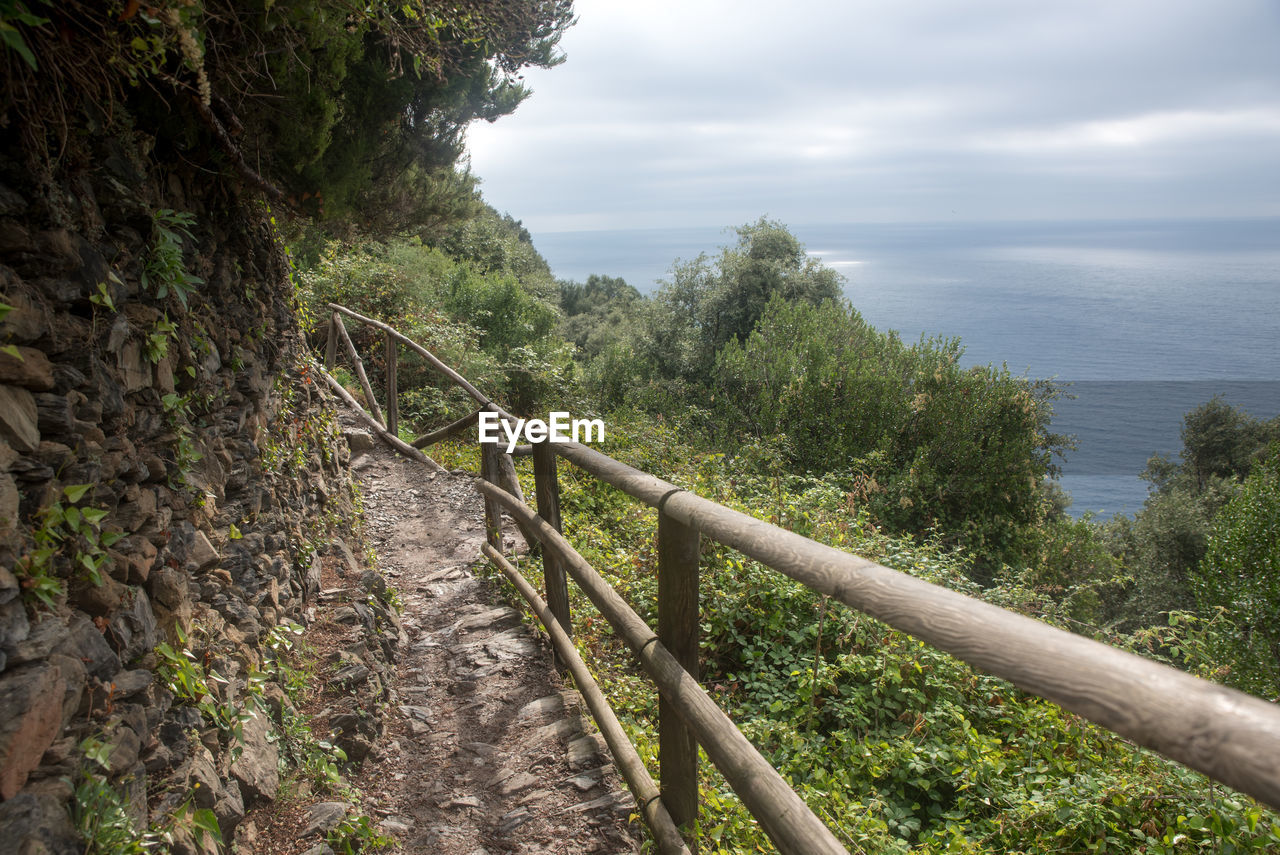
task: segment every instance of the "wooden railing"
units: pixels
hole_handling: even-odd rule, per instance
[[[688,851],[676,827],[691,828],[697,813],[697,750],[700,745],[782,853],[845,852],[834,836],[751,745],[698,683],[698,561],[701,536],[738,550],[781,573],[1133,741],[1233,787],[1273,807],[1280,808],[1280,707],[1259,699],[935,585],[819,543],[705,499],[577,443],[541,443],[521,450],[533,456],[537,512],[524,502],[510,457],[494,444],[482,444],[482,473],[477,485],[484,497],[488,540],[483,552],[514,584],[548,630],[562,665],[570,670],[636,798],[662,852]],[[560,533],[556,456],[658,510],[658,628],[655,634]],[[567,579],[570,575],[628,645],[659,689],[660,791],[656,788],[572,644]],[[345,315],[386,333],[389,373],[394,373],[393,339],[411,348],[476,400],[477,413],[407,445],[388,432],[397,406],[390,396],[384,421],[363,414],[396,449],[423,457],[417,448],[465,428],[484,410],[515,419],[454,371],[390,327],[333,304],[327,367],[340,337],[359,366],[339,316]],[[543,549],[546,602],[501,553],[500,511],[507,511],[531,545]],[[356,371],[371,402],[373,394],[360,368]],[[351,404],[354,399],[329,378]]]

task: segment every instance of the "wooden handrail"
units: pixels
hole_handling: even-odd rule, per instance
[[[493,444],[483,446],[481,480],[476,483],[484,498],[489,545],[484,553],[506,573],[500,553],[499,510],[505,508],[529,541],[544,547],[548,602],[529,600],[551,634],[548,617],[566,637],[571,625],[564,579],[567,571],[634,652],[661,692],[660,750],[663,775],[662,800],[677,822],[691,819],[690,786],[696,796],[696,746],[700,743],[782,852],[844,852],[843,848],[698,685],[688,650],[697,651],[697,540],[701,534],[743,553],[797,581],[1136,742],[1280,809],[1280,706],[1003,609],[822,544],[718,504],[575,442],[517,448],[515,456],[533,453],[540,515],[511,493],[519,491],[510,457]],[[560,534],[554,454],[659,511],[659,622],[665,645]],[[334,321],[340,313],[375,327],[414,350],[481,405],[477,412],[420,438],[414,446],[457,432],[488,410],[507,420],[515,418],[426,350],[387,325],[331,303]],[[326,356],[332,362],[340,321],[331,325]],[[412,445],[391,443],[405,454],[421,454]]]
[[[483,407],[442,427],[418,437],[410,444],[414,447],[421,449],[461,432],[471,425],[475,424],[481,412],[485,412]]]
[[[686,855],[690,853],[679,832],[642,760],[626,736],[616,716],[566,631],[545,601],[540,598],[533,587],[501,553],[485,542],[481,550],[507,577],[543,623],[558,655],[572,675],[576,685],[628,784],[647,823],[654,832],[660,852]]]
[[[437,371],[459,386],[479,404],[484,405],[491,404],[490,399],[459,374],[423,347],[400,333],[385,323],[360,314],[338,304],[330,303],[326,305],[333,311],[340,313],[383,331],[419,354]]]
[[[546,549],[554,550],[571,576],[623,640],[628,644],[677,714],[689,728],[750,811],[762,825],[775,844],[785,855],[816,855],[848,852],[693,678],[660,641],[657,635],[575,549],[538,515],[507,492],[481,479],[476,485],[482,493],[532,530]]]
[[[806,585],[1001,678],[1273,806],[1280,807],[1280,706],[964,595],[814,541],[703,498],[577,443],[553,444],[556,452],[586,471],[668,515]]]

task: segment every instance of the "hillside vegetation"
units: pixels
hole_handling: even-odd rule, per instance
[[[1214,399],[1187,416],[1182,459],[1151,461],[1152,496],[1142,513],[1103,524],[1069,519],[1052,478],[1070,440],[1052,433],[1052,405],[1065,390],[994,367],[961,368],[961,343],[951,338],[906,342],[870,327],[839,294],[840,277],[811,260],[783,225],[763,220],[740,227],[736,244],[675,266],[652,297],[606,275],[553,284],[518,223],[490,212],[429,247],[415,238],[331,251],[299,277],[303,301],[314,309],[329,298],[378,314],[425,342],[521,415],[560,409],[604,417],[609,431],[603,451],[716,501],[928,580],[1267,697],[1280,693],[1274,666],[1274,538],[1277,422],[1260,423]],[[1137,852],[1266,851],[1280,845],[1280,818],[1248,799],[825,598],[717,544],[703,542],[703,684],[853,852]],[[562,470],[565,529],[584,556],[652,623],[656,604],[655,514],[612,488],[565,466]],[[656,695],[585,598],[575,598],[575,631],[656,775]],[[702,786],[701,839],[710,851],[746,852],[770,845],[708,762]],[[411,399],[422,430],[463,414],[470,404],[417,366]],[[476,468],[470,439],[439,454]]]

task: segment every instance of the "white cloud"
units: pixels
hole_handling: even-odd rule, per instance
[[[790,222],[890,218],[925,220],[961,216],[992,219],[1184,213],[1275,213],[1274,187],[1280,168],[1280,5],[1271,0],[1088,0],[1030,3],[1020,0],[921,0],[893,4],[872,0],[801,0],[785,5],[759,0],[577,0],[578,25],[565,36],[566,65],[529,74],[534,96],[512,116],[471,130],[472,161],[491,202],[538,229],[662,225],[725,225],[768,213]]]

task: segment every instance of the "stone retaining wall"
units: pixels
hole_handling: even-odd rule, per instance
[[[247,803],[275,797],[278,761],[263,715],[220,728],[217,710],[246,711],[247,677],[262,665],[264,639],[282,620],[303,620],[317,592],[314,564],[336,537],[350,537],[354,490],[346,468],[349,452],[333,421],[327,397],[310,378],[294,320],[287,267],[262,204],[235,194],[216,174],[191,166],[163,171],[142,155],[148,141],[123,137],[83,142],[54,166],[28,163],[16,143],[0,150],[0,302],[12,308],[0,322],[0,626],[0,836],[7,850],[84,852],[71,821],[74,787],[97,780],[118,795],[137,829],[169,823],[173,852],[215,851],[211,836],[180,820],[208,807],[230,842]],[[162,643],[210,679],[207,709],[174,689],[179,676],[156,651]]]

